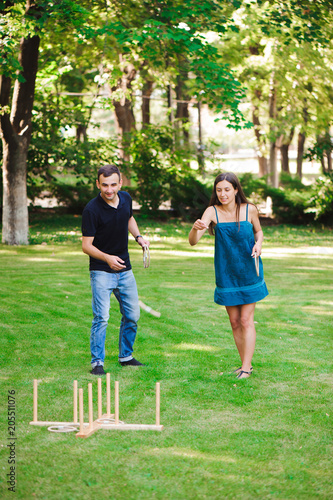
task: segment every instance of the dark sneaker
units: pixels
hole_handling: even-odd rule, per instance
[[[107,373],[104,370],[103,365],[97,365],[91,370],[91,374],[96,375],[104,375]]]
[[[145,365],[141,363],[137,360],[134,358],[133,358],[130,360],[122,362],[120,360],[120,364],[123,366],[145,366]]]

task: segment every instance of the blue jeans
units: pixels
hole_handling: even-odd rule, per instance
[[[92,360],[92,367],[104,364],[105,354],[105,346],[106,330],[108,325],[110,306],[110,299],[113,292],[119,303],[122,316],[119,333],[119,361],[127,361],[133,358],[132,353],[137,330],[137,325],[140,315],[140,309],[138,301],[138,295],[136,282],[132,270],[116,273],[110,273],[102,271],[90,271],[90,276],[92,292],[92,300],[93,318],[91,330],[90,344]]]

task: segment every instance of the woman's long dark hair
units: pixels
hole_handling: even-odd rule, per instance
[[[230,172],[226,172],[224,173],[220,173],[216,178],[214,182],[214,186],[212,195],[208,206],[221,205],[221,204],[216,193],[216,187],[218,183],[225,180],[231,184],[234,188],[238,190],[235,198],[236,206],[236,220],[239,226],[239,219],[240,207],[242,203],[250,203],[246,197],[244,193],[238,178],[234,173]],[[212,221],[209,226],[209,233],[214,234]]]

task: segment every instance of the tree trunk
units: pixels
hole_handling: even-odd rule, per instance
[[[294,134],[294,128],[292,128],[288,138],[287,137],[287,141],[284,135],[282,138],[282,143],[280,147],[281,159],[281,170],[286,173],[290,174],[289,161],[289,148],[293,138]]]
[[[304,145],[306,136],[304,132],[299,132],[298,136],[297,153],[297,174],[300,180],[302,180],[302,167],[304,151]]]
[[[137,72],[133,64],[128,63],[124,66],[125,60],[123,58],[121,53],[119,57],[120,62],[124,67],[122,77],[118,81],[117,85],[112,88],[112,92],[122,90],[122,97],[118,100],[114,99],[113,102],[115,113],[118,136],[119,154],[122,161],[126,164],[129,160],[129,154],[127,150],[130,143],[130,135],[132,131],[136,129],[135,118],[133,111],[132,100],[132,82],[135,78]],[[122,174],[124,185],[130,185],[130,174],[127,170],[126,174]]]
[[[81,124],[79,124],[76,128],[76,138],[77,142],[86,142],[87,140],[87,125]]]
[[[154,82],[150,80],[146,80],[144,83],[142,90],[142,127],[143,127],[150,124],[150,98],[153,91],[153,86]]]
[[[122,145],[126,140],[126,136],[135,128],[135,119],[132,104],[132,82],[136,76],[136,70],[132,64],[128,63],[124,68],[122,77],[118,81],[118,85],[112,88],[112,92],[119,90],[121,90],[123,95],[120,100],[113,99],[113,103],[115,112],[117,128],[121,143]],[[119,57],[121,63],[124,63],[121,53]]]
[[[277,161],[277,151],[276,142],[272,140],[270,142],[270,155],[269,160],[270,170],[271,182],[273,187],[278,188],[279,182],[278,176]]]
[[[252,116],[254,127],[255,136],[257,141],[257,155],[259,167],[259,177],[262,177],[268,174],[268,165],[266,155],[266,149],[265,138],[263,134],[261,134],[261,128],[262,130],[261,124],[259,118],[259,110],[258,106],[254,105],[252,107]]]
[[[329,150],[328,149],[326,153],[327,157],[327,161],[328,169],[327,167],[328,172],[332,172],[332,160],[331,151]]]
[[[281,160],[281,170],[289,174],[290,173],[289,164],[289,144],[283,144],[280,146]]]
[[[2,242],[11,245],[28,244],[28,209],[26,183],[27,169],[27,156],[31,135],[31,118],[34,99],[35,85],[38,64],[39,36],[21,39],[19,60],[22,67],[21,75],[25,78],[24,82],[15,81],[11,113],[4,113],[0,118],[0,129],[3,146],[3,227]],[[2,76],[0,80],[0,106],[9,106],[11,86],[11,78]]]
[[[199,170],[199,171],[204,178],[205,176],[205,170],[204,151],[204,147],[202,141],[202,130],[201,109],[201,103],[199,100],[197,105],[198,109],[198,137],[197,158]]]
[[[328,129],[325,135],[325,142],[327,146],[325,152],[325,154],[327,158],[327,170],[328,172],[332,172],[332,139],[329,131]]]
[[[173,105],[172,92],[172,88],[170,84],[167,87],[167,97],[168,105],[169,121],[172,126],[173,124],[174,119],[173,112]]]
[[[297,154],[297,174],[300,180],[302,180],[302,168],[304,152],[304,147],[306,136],[306,132],[305,134],[306,127],[308,120],[308,115],[307,102],[305,98],[304,100],[303,115],[303,120],[304,124],[301,130],[298,135]]]
[[[26,180],[27,180],[26,162],[27,158],[27,141],[23,139],[19,138],[15,145],[5,143],[3,147],[3,215],[2,219],[3,227],[2,242],[11,245],[15,245],[28,244],[28,210]]]
[[[270,151],[269,170],[269,174],[271,182],[274,188],[278,188],[279,180],[278,176],[277,161],[277,155],[276,140],[272,138],[274,138],[276,134],[275,125],[275,121],[277,113],[276,102],[277,97],[275,77],[274,72],[273,72],[270,89],[269,102],[270,131],[271,138],[270,141]]]
[[[176,119],[180,121],[181,125],[182,125],[181,130],[182,139],[187,146],[189,145],[189,131],[187,126],[189,123],[189,117],[188,100],[186,92],[184,92],[184,79],[187,80],[188,78],[188,73],[182,72],[182,74],[178,76],[176,91],[177,106],[176,115]]]
[[[320,160],[322,168],[322,171],[324,174],[327,173],[325,162],[324,156],[321,156]]]

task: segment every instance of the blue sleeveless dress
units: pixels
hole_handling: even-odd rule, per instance
[[[226,306],[233,306],[254,303],[263,299],[269,294],[264,280],[263,265],[259,256],[259,276],[257,276],[254,259],[251,255],[253,247],[255,243],[252,224],[248,221],[248,204],[246,210],[246,220],[238,222],[219,222],[217,211],[215,207],[217,223],[215,227],[215,255],[214,259],[215,265],[216,287],[214,297],[214,301],[218,304]]]

